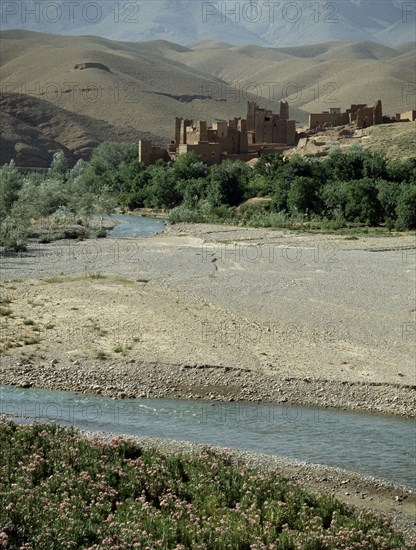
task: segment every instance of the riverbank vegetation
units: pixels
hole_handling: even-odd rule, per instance
[[[378,550],[407,548],[401,534],[394,529],[386,517],[356,511],[327,495],[315,496],[273,470],[255,470],[231,458],[226,451],[215,450],[207,446],[192,454],[164,454],[154,449],[143,449],[136,442],[119,437],[106,441],[85,437],[72,428],[64,428],[53,424],[20,426],[4,420],[0,425],[0,548],[84,548],[95,549],[102,548],[227,549],[336,550],[362,548]]]
[[[142,207],[167,210],[169,221],[229,223],[259,227],[336,231],[350,228],[365,231],[372,227],[387,232],[394,230],[402,231],[416,229],[416,157],[402,160],[388,160],[381,154],[352,146],[346,154],[336,148],[325,158],[272,155],[261,158],[253,168],[241,161],[227,161],[209,168],[193,153],[181,155],[175,163],[157,162],[149,168],[138,162],[136,145],[106,142],[94,151],[90,162],[80,161],[70,170],[62,152],[56,154],[47,173],[20,173],[12,162],[0,169],[0,245],[12,250],[19,250],[33,229],[33,220],[46,219],[50,227],[43,236],[44,243],[52,238],[87,237],[89,222],[94,215],[102,218],[117,207],[131,210]],[[83,231],[52,232],[57,225],[66,226],[71,223],[83,227]],[[106,236],[102,231],[96,236]]]

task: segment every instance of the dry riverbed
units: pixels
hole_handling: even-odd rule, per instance
[[[148,238],[53,243],[48,245],[34,245],[26,254],[1,256],[0,317],[0,383],[97,393],[118,397],[160,397],[260,401],[358,409],[415,416],[415,373],[416,307],[415,284],[416,243],[415,235],[352,239],[343,237],[221,226],[179,224],[167,228],[164,234]]]

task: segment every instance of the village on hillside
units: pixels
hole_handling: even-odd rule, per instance
[[[150,140],[140,140],[138,147],[139,161],[146,165],[154,164],[158,160],[175,160],[181,153],[194,152],[208,165],[218,164],[225,160],[242,160],[248,162],[261,156],[276,153],[282,153],[298,145],[304,148],[310,136],[327,129],[339,126],[349,127],[353,130],[359,130],[376,125],[416,121],[416,110],[395,114],[395,116],[383,115],[382,101],[378,100],[371,104],[353,104],[343,113],[340,108],[331,108],[320,113],[309,113],[308,127],[296,132],[296,120],[290,119],[288,102],[281,101],[279,114],[259,107],[256,102],[248,101],[246,119],[236,118],[226,121],[216,121],[208,128],[206,121],[198,121],[175,117],[175,138],[166,148],[153,145]]]

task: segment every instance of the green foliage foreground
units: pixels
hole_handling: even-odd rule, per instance
[[[144,450],[130,440],[115,438],[105,443],[96,439],[87,439],[75,430],[51,425],[18,426],[10,422],[1,422],[0,427],[0,548],[51,549],[71,548],[216,549],[301,549],[306,550],[329,549],[394,549],[406,548],[403,539],[383,516],[377,517],[367,512],[358,513],[327,495],[315,496],[280,475],[277,470],[258,471],[232,460],[226,451],[214,450],[207,446],[195,454],[165,455],[153,449]]]

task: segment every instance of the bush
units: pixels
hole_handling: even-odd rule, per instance
[[[273,180],[269,176],[257,174],[254,174],[250,180],[247,185],[246,192],[246,198],[258,197],[262,197],[270,195],[273,191]]]
[[[227,160],[218,165],[214,165],[211,169],[211,179],[207,193],[209,202],[214,206],[227,205],[232,206],[236,206],[243,201],[247,184],[251,176],[251,170],[246,163],[239,161],[231,161]]]
[[[304,213],[308,211],[317,214],[321,213],[322,207],[322,202],[319,196],[319,185],[316,180],[305,177],[296,177],[293,182],[289,191],[287,199],[288,210],[293,214],[299,213]]]
[[[377,197],[382,209],[382,216],[386,222],[387,219],[394,220],[397,218],[396,210],[399,198],[402,191],[402,186],[398,183],[380,179],[375,182],[377,189]]]
[[[172,224],[183,222],[188,223],[201,223],[205,221],[204,216],[201,211],[196,208],[190,208],[182,205],[174,208],[168,211],[167,217],[168,221]]]
[[[10,212],[19,195],[19,190],[21,189],[23,182],[21,175],[18,171],[13,160],[8,164],[4,165],[0,170],[0,219],[3,219],[10,214]]]
[[[283,212],[273,212],[262,214],[253,215],[249,221],[249,225],[253,227],[269,227],[277,229],[282,228],[287,228],[292,226],[292,220],[287,213],[282,211]]]
[[[10,422],[1,422],[0,428],[0,492],[3,501],[0,510],[0,544],[8,548],[162,548],[166,549],[205,548],[212,550],[266,548],[346,550],[359,547],[371,550],[389,550],[406,547],[404,537],[394,528],[389,520],[364,511],[358,512],[328,495],[314,495],[295,482],[282,476],[276,469],[254,469],[226,451],[205,446],[191,454],[164,454],[153,448],[144,448],[119,436],[106,441],[83,437],[74,429],[63,428],[53,424],[18,426]]]
[[[27,247],[26,241],[30,231],[27,222],[23,219],[9,216],[0,223],[0,246],[2,246],[6,252],[17,252],[26,251]]]
[[[398,202],[396,210],[397,216],[396,228],[399,230],[407,230],[416,229],[416,184],[411,186],[406,186],[400,196]]]
[[[377,188],[373,181],[368,178],[364,179],[351,181],[345,184],[345,217],[348,221],[364,223],[370,225],[375,225],[380,221],[382,208],[377,196]]]
[[[173,169],[177,180],[191,180],[195,179],[204,178],[208,175],[209,170],[207,165],[193,152],[183,154],[179,155],[176,161],[173,165]]]
[[[89,232],[84,228],[80,228],[80,229],[76,228],[78,229],[64,229],[63,233],[63,237],[64,239],[73,240],[83,240],[89,236]]]
[[[171,166],[167,165],[158,165],[156,164],[148,169],[151,178],[149,182],[143,190],[144,204],[146,207],[155,208],[172,208],[180,204],[180,196],[176,186],[176,181],[174,172]]]

